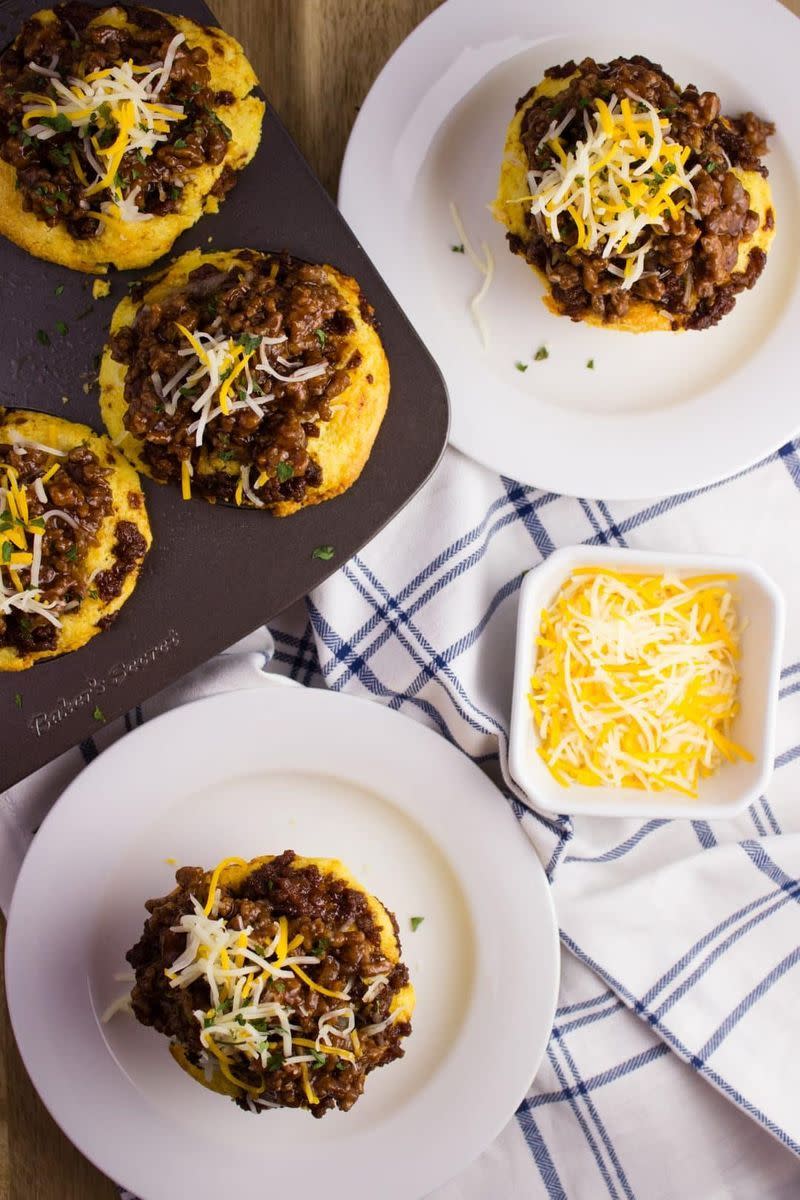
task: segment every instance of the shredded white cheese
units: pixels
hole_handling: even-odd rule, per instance
[[[653,242],[649,239],[639,241],[648,228],[664,228],[668,217],[678,218],[683,208],[696,217],[695,190],[691,180],[701,166],[685,169],[691,150],[669,137],[669,121],[639,95],[593,100],[594,113],[583,112],[584,135],[571,149],[564,145],[561,135],[577,114],[572,108],[558,124],[553,123],[537,147],[550,161],[529,171],[530,209],[540,228],[544,224],[554,242],[563,242],[560,219],[567,217],[578,236],[567,252],[600,250],[604,259],[611,260],[607,270],[622,279],[621,290],[629,290],[644,272],[644,259]]]
[[[200,1042],[214,1061],[214,1068],[257,1100],[257,1090],[234,1073],[237,1056],[259,1063],[264,1070],[270,1065],[319,1064],[327,1054],[354,1063],[361,1046],[355,1035],[362,1038],[382,1031],[404,1012],[393,1013],[386,1021],[357,1030],[352,1004],[346,1003],[320,1014],[315,1037],[305,1036],[295,1019],[296,1008],[281,998],[283,981],[300,980],[307,994],[314,991],[330,996],[340,995],[346,1000],[355,978],[349,979],[341,993],[330,992],[310,978],[303,968],[321,963],[318,955],[297,953],[303,940],[301,934],[289,940],[287,918],[279,917],[267,946],[254,942],[252,926],[235,927],[217,913],[221,893],[216,885],[221,870],[230,860],[224,860],[213,873],[205,906],[192,896],[192,911],[183,915],[171,931],[185,935],[186,947],[165,972],[171,988],[184,989],[202,979],[208,987],[209,1007],[193,1011],[200,1028]],[[369,980],[370,990],[388,983],[388,977],[380,975]],[[308,1000],[299,1001],[304,1012]]]
[[[729,737],[738,708],[738,633],[735,606],[728,586],[731,576],[712,575],[691,577],[639,575],[589,568],[574,571],[541,617],[536,665],[528,697],[540,740],[539,753],[559,783],[678,791],[696,797],[699,781],[717,769],[724,761],[752,757]]]
[[[483,277],[482,285],[470,302],[470,310],[481,338],[484,349],[489,349],[489,331],[480,308],[481,303],[485,298],[493,281],[495,264],[493,254],[485,241],[481,243],[483,258],[478,256],[467,234],[457,205],[451,201],[450,206],[451,217],[459,237],[470,260]]]
[[[86,181],[84,194],[88,197],[108,189],[113,199],[100,204],[101,214],[127,222],[144,221],[152,219],[152,214],[140,212],[137,202],[140,190],[137,184],[124,196],[117,178],[123,158],[131,152],[146,158],[169,137],[175,124],[187,119],[183,105],[161,103],[160,93],[168,80],[178,49],[185,40],[184,33],[175,33],[163,61],[137,67],[131,60],[104,69],[91,72],[83,78],[69,76],[65,81],[53,67],[44,69],[31,64],[31,68],[46,76],[55,96],[33,93],[24,108],[23,125],[28,135],[44,141],[61,131],[56,122],[81,134],[84,154],[96,178]],[[89,131],[89,126],[110,132],[105,139]]]

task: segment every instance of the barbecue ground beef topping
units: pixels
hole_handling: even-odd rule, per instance
[[[740,247],[751,241],[760,221],[738,171],[768,175],[761,161],[775,125],[748,112],[735,119],[721,116],[719,96],[690,87],[683,89],[657,64],[636,55],[600,65],[590,58],[548,69],[548,79],[569,79],[566,90],[530,101],[535,88],[518,102],[517,112],[527,104],[519,131],[527,162],[531,202],[525,213],[526,234],[509,233],[509,246],[547,276],[557,309],[577,321],[592,315],[606,321],[624,317],[634,300],[649,301],[670,316],[673,326],[700,329],[715,324],[734,307],[736,294],[754,285],[766,262],[765,250],[753,245],[741,270]]]
[[[412,1029],[401,991],[408,985],[407,967],[384,957],[380,932],[364,894],[314,865],[302,865],[291,850],[254,866],[237,859],[226,859],[211,873],[190,866],[176,871],[177,886],[167,897],[146,902],[150,915],[141,938],[127,957],[137,976],[130,1000],[136,1019],[173,1039],[173,1052],[212,1081],[216,1075],[240,1106],[255,1112],[272,1107],[305,1107],[319,1118],[332,1108],[349,1109],[362,1094],[367,1073],[403,1055],[401,1041]],[[248,869],[238,885],[220,884],[221,871],[232,863]]]
[[[75,239],[91,239],[110,221],[143,221],[179,211],[188,173],[206,163],[220,164],[232,135],[224,122],[225,106],[234,103],[233,94],[212,92],[205,49],[187,46],[185,38],[165,17],[151,9],[118,5],[104,11],[76,0],[55,6],[53,21],[35,15],[25,22],[17,39],[0,55],[0,156],[14,168],[23,206],[50,227],[61,223]],[[212,194],[222,196],[235,183],[235,173],[227,170],[218,179]]]
[[[111,356],[127,367],[124,389],[126,429],[142,444],[140,453],[156,480],[181,484],[184,496],[199,495],[209,500],[262,507],[286,500],[299,502],[322,483],[322,470],[313,453],[313,442],[335,410],[336,399],[348,386],[362,358],[351,346],[355,324],[325,268],[284,255],[266,255],[240,250],[235,264],[224,270],[209,262],[190,273],[188,285],[163,299],[142,304],[132,325],[122,327],[111,339]],[[369,321],[373,312],[364,301],[363,314]]]
[[[86,578],[85,560],[103,521],[112,511],[112,494],[106,478],[110,472],[100,465],[96,455],[82,444],[65,453],[18,437],[7,441],[0,423],[0,647],[13,647],[21,654],[55,649],[63,613],[79,609],[86,595],[96,586]],[[140,542],[116,562],[123,578],[143,556],[147,547],[137,530]],[[125,523],[121,521],[117,528],[118,538]]]

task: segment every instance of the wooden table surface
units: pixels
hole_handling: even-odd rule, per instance
[[[222,26],[242,42],[268,96],[324,184],[335,196],[341,159],[357,110],[377,74],[398,45],[441,0],[207,0]],[[18,1054],[8,1020],[2,983],[3,922],[0,918],[0,1200],[118,1200],[118,1190],[74,1149],[50,1118],[31,1085]],[[80,1102],[81,1080],[75,1080],[76,1102]]]
[[[442,0],[208,0],[221,25],[241,40],[268,95],[324,184],[335,196],[341,159],[355,115],[375,76],[402,40]],[[4,1001],[2,956],[5,927],[0,917],[0,1200],[118,1200],[118,1190],[74,1149],[47,1114],[30,1083],[15,1046]],[[800,0],[784,0],[788,7],[800,16]],[[75,1080],[76,1103],[80,1101],[81,1081]]]

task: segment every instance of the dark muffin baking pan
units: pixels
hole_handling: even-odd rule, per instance
[[[446,390],[439,371],[376,270],[273,111],[268,106],[259,151],[215,216],[205,217],[175,244],[173,256],[195,247],[217,250],[244,247],[288,252],[313,262],[328,262],[357,279],[374,310],[391,369],[390,406],[362,478],[343,496],[281,520],[261,512],[183,501],[178,490],[143,479],[154,538],[139,584],[114,625],[79,651],[17,673],[0,673],[0,787],[8,786],[97,730],[99,720],[111,721],[270,618],[316,586],[355,553],[399,511],[434,471],[446,443],[449,416]],[[141,272],[110,273],[111,295],[93,301],[92,278],[34,258],[6,240],[0,240],[0,271],[2,294],[0,404],[49,412],[102,429],[96,381],[97,363],[114,307]],[[12,40],[23,20],[44,5],[40,0],[0,3],[0,45]],[[217,24],[209,8],[195,0],[157,0],[153,7],[185,15],[203,24]],[[312,556],[317,546],[333,546],[335,555],[327,561]]]

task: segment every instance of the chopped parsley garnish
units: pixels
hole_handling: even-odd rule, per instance
[[[176,148],[185,148],[187,144],[186,140],[182,137],[177,139],[172,145]]]
[[[95,721],[101,722],[105,723],[106,719],[104,714],[102,710],[99,706],[96,706],[93,712],[93,717]]]
[[[227,463],[234,459],[235,454],[231,449],[227,449],[219,453],[220,460]]]
[[[327,340],[327,335],[324,329],[318,327],[315,331],[315,335],[319,342],[320,346],[324,346]]]
[[[55,325],[56,330],[62,337],[67,335],[68,331],[68,327],[66,323],[62,321],[57,321]]]
[[[326,1055],[315,1048],[309,1051],[314,1060],[315,1067],[324,1067]]]
[[[581,97],[578,101],[578,108],[586,108],[591,102],[588,97]]]
[[[281,979],[272,981],[272,986],[277,992],[282,993],[285,989],[285,981]]]
[[[67,552],[65,556],[68,561],[73,562],[77,561],[78,552],[77,545],[73,544]]]
[[[179,199],[182,194],[182,188],[174,185],[169,188],[169,193],[170,199],[175,200]]]
[[[247,354],[253,352],[262,344],[262,336],[258,335],[252,335],[248,333],[243,333],[236,339],[238,344],[243,347]]]
[[[582,175],[576,175],[575,179],[576,183],[580,186],[584,186],[585,182],[585,177]]]
[[[705,169],[709,174],[713,174],[718,167],[717,163],[713,161],[709,161],[706,165]]]
[[[64,284],[60,284],[55,287],[54,292],[54,296],[59,296],[63,293],[65,285]]]
[[[55,116],[43,117],[39,118],[41,123],[53,129],[57,132],[69,132],[72,128],[72,123],[65,114],[61,113]]]
[[[331,560],[333,558],[335,551],[333,546],[329,545],[320,545],[315,548],[312,553],[312,558],[327,561]]]
[[[450,248],[453,253],[465,254],[465,248],[463,244],[452,244]]]
[[[267,1069],[271,1072],[280,1069],[283,1064],[283,1054],[277,1051],[272,1053],[271,1053],[267,1061]]]
[[[9,563],[12,555],[12,545],[9,541],[3,543],[1,556],[3,563]]]
[[[527,371],[529,365],[521,361],[516,361],[514,365],[517,371],[522,372],[520,373]]]
[[[415,932],[424,921],[424,916],[412,916],[410,919],[410,925],[412,932]]]
[[[285,461],[281,461],[277,464],[276,471],[276,478],[282,483],[290,479],[294,476],[294,466],[290,463]]]
[[[670,162],[665,165],[663,169],[663,173],[664,177],[674,175],[677,169],[676,164]]]
[[[549,352],[545,345],[541,345],[537,350],[534,356],[534,361],[543,361],[549,357]]]
[[[40,344],[44,346],[50,346],[50,338],[46,331],[39,329],[36,333],[36,337]]]
[[[595,367],[595,362],[593,358],[590,358],[586,364],[587,369],[593,370]]]
[[[329,939],[322,937],[317,940],[313,945],[311,949],[311,954],[319,958],[324,957],[329,947]]]
[[[14,701],[15,705],[18,709],[22,709],[23,703],[22,695],[18,691],[14,697]]]
[[[98,592],[94,589],[89,589],[88,595],[90,599],[97,600],[99,596]]]
[[[206,111],[213,122],[220,127],[220,128],[227,142],[232,139],[232,134],[230,129],[212,109],[206,109]]]
[[[63,148],[54,145],[49,147],[48,154],[51,160],[60,166],[65,166],[70,164],[70,156]]]

